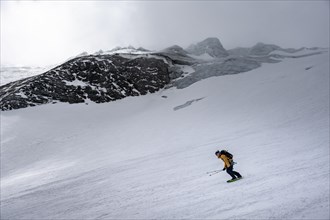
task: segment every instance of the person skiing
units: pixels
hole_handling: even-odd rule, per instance
[[[241,174],[239,172],[233,171],[233,167],[234,163],[232,157],[232,155],[228,152],[224,150],[219,151],[219,150],[215,152],[215,154],[219,159],[223,160],[224,164],[224,166],[223,170],[226,170],[228,174],[232,177],[232,179],[227,181],[228,182],[232,182],[238,180],[242,178]]]

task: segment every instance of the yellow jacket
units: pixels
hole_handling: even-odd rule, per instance
[[[218,157],[218,158],[222,160],[223,160],[224,164],[224,168],[229,168],[230,167],[232,163],[232,159],[228,158],[226,155],[222,154]]]

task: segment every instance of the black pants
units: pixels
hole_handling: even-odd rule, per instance
[[[233,178],[231,179],[240,178],[241,177],[240,173],[239,173],[235,171],[233,171],[233,165],[232,165],[226,169],[227,173]]]

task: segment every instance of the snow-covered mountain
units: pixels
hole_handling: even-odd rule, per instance
[[[145,95],[149,92],[154,92],[165,86],[169,81],[168,68],[162,60],[152,58],[148,59],[144,58],[129,59],[116,55],[100,55],[96,56],[84,56],[73,59],[43,74],[14,82],[2,87],[0,93],[1,100],[0,101],[2,110],[9,110],[49,103],[63,102],[74,103],[83,103],[89,100],[98,103],[107,102],[123,98],[129,96]]]
[[[209,60],[192,57],[181,48],[175,47],[152,54],[103,54],[79,57],[53,69],[52,82],[56,85],[64,81],[64,85],[70,87],[81,77],[81,82],[92,84],[102,76],[101,68],[125,68],[121,63],[133,64],[134,73],[147,74],[152,61],[167,69],[167,73],[157,69],[157,75],[169,74],[169,82],[152,93],[98,104],[94,102],[72,104],[61,102],[1,112],[1,219],[310,219],[327,219],[329,215],[329,165],[329,54],[327,49],[306,49],[293,52],[275,50],[261,56],[231,56]],[[206,172],[222,169],[223,163],[215,157],[214,151],[225,148],[234,154],[235,169],[244,176],[243,180],[228,184],[229,175],[223,172],[210,176]],[[2,86],[0,90],[28,85],[21,83]],[[50,71],[33,79],[46,79]],[[226,72],[239,73],[243,68],[244,74],[225,74]],[[218,77],[214,77],[218,70],[224,71]],[[84,67],[89,71],[75,71]],[[104,78],[112,83],[116,79]],[[186,85],[179,86],[180,81]]]
[[[318,52],[324,50],[328,51],[327,50],[326,48],[316,48],[318,47],[312,48],[307,48],[303,47],[299,49],[289,48],[284,49],[276,45],[271,44],[257,43],[257,44],[250,48],[239,47],[232,49],[228,50],[229,55],[244,56],[266,56],[272,54],[281,54],[286,55],[293,54],[296,56],[300,54],[301,55],[311,54],[314,51]]]
[[[225,57],[229,55],[227,51],[225,50],[220,41],[218,38],[208,38],[198,43],[190,45],[186,50],[190,53],[194,55],[201,56],[199,55],[207,54],[212,57],[219,58]]]
[[[207,38],[206,40],[191,46],[185,50],[177,45],[167,48],[161,51],[152,52],[142,48],[136,49],[131,46],[124,48],[119,47],[105,52],[101,50],[93,54],[89,54],[85,52],[70,59],[66,62],[40,75],[34,76],[9,83],[0,87],[0,110],[9,110],[50,103],[66,102],[71,103],[87,103],[91,101],[98,103],[113,101],[130,96],[144,95],[149,92],[153,93],[165,87],[185,88],[203,79],[216,76],[235,74],[249,71],[259,67],[264,63],[270,63],[279,62],[282,57],[298,57],[293,54],[303,50],[283,49],[278,46],[259,43],[250,49],[248,53],[237,54],[239,51],[231,55],[225,50],[217,38]],[[307,56],[323,52],[316,49],[316,52],[306,51],[302,56]]]

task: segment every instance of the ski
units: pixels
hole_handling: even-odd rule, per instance
[[[243,177],[239,178],[233,179],[227,181],[227,183],[235,182],[242,179]]]

